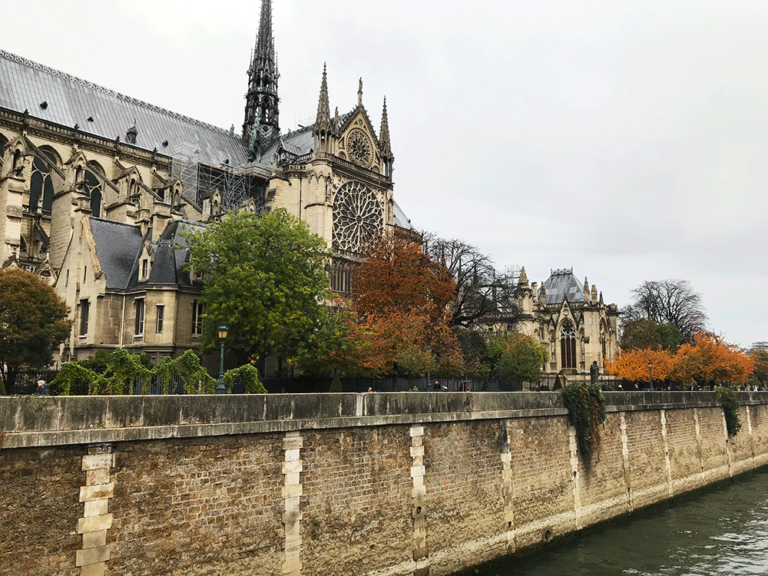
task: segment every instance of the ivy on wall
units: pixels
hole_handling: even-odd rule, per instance
[[[715,388],[717,397],[723,409],[725,417],[728,436],[733,437],[738,433],[741,427],[741,423],[738,413],[739,406],[736,393],[733,389],[726,387]]]
[[[601,427],[605,420],[605,399],[601,391],[600,383],[590,384],[583,382],[574,382],[563,387],[561,391],[568,412],[569,422],[575,428],[578,448],[583,457],[587,458],[594,453],[599,453],[601,442]]]

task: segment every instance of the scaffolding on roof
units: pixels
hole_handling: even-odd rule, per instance
[[[264,175],[252,168],[243,170],[230,166],[226,160],[218,167],[200,163],[200,151],[193,144],[182,143],[175,148],[172,159],[172,176],[181,181],[185,198],[201,207],[205,198],[218,191],[222,197],[223,208],[228,210],[242,208],[249,199],[253,199],[258,213],[264,208]]]

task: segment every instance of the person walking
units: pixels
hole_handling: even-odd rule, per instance
[[[42,379],[37,381],[37,387],[35,393],[36,396],[49,396],[49,388],[46,382]]]

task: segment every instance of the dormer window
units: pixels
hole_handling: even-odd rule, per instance
[[[144,259],[142,260],[141,269],[141,274],[142,280],[146,281],[148,279],[149,271],[149,261],[148,259]]]

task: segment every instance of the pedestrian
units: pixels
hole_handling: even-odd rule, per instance
[[[46,382],[42,379],[37,381],[37,387],[35,393],[36,396],[49,396],[49,388]]]
[[[441,387],[438,380],[436,380],[433,386],[433,390],[440,390],[441,388]]]

